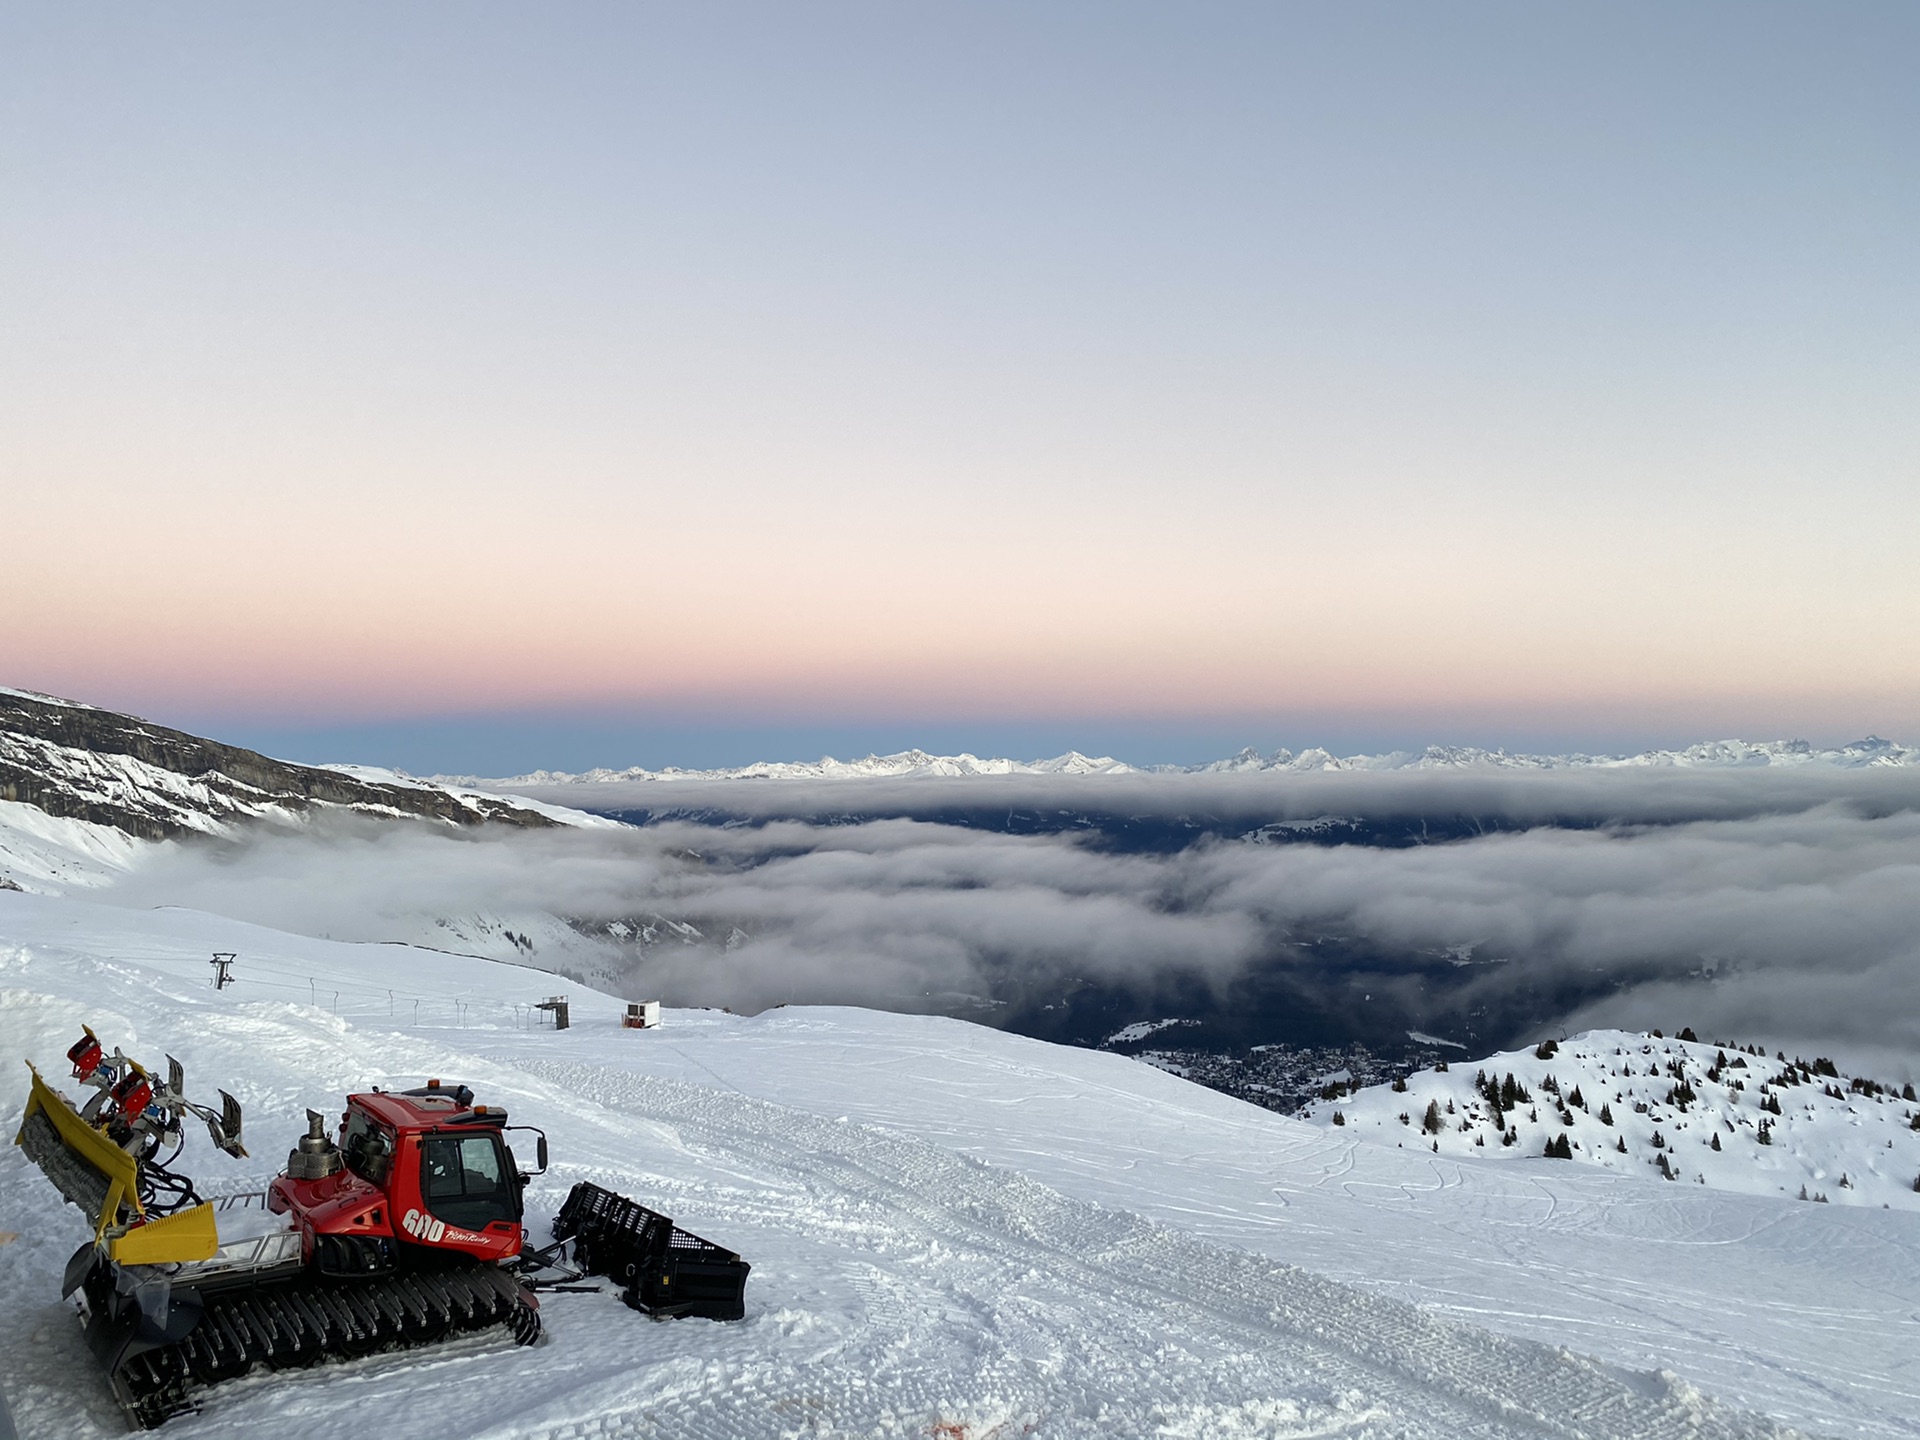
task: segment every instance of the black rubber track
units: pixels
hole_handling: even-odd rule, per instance
[[[204,1293],[202,1320],[182,1341],[132,1356],[110,1378],[115,1395],[139,1428],[152,1429],[176,1415],[194,1412],[193,1391],[246,1373],[257,1362],[281,1369],[307,1365],[328,1357],[354,1358],[379,1351],[429,1344],[447,1337],[499,1324],[509,1326],[518,1344],[532,1344],[541,1334],[541,1322],[531,1296],[513,1276],[493,1265],[409,1271],[369,1280],[344,1282],[303,1275],[269,1284]]]

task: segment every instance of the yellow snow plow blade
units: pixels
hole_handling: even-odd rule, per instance
[[[82,1210],[94,1224],[96,1245],[104,1246],[108,1258],[124,1264],[152,1264],[211,1259],[219,1249],[213,1206],[204,1204],[149,1222],[139,1200],[139,1162],[84,1119],[67,1098],[47,1085],[29,1061],[32,1078],[29,1101],[16,1142],[59,1189],[64,1198]]]
[[[70,1202],[76,1205],[94,1223],[96,1243],[101,1241],[108,1230],[145,1218],[138,1196],[138,1161],[85,1121],[67,1098],[48,1086],[29,1060],[32,1077],[30,1096],[16,1141]]]
[[[107,1257],[122,1264],[158,1264],[212,1259],[218,1250],[218,1235],[213,1206],[207,1202],[134,1227],[124,1235],[106,1240]]]

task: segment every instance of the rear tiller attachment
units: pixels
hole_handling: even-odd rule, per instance
[[[737,1254],[681,1229],[668,1217],[587,1181],[574,1185],[552,1225],[556,1243],[571,1241],[574,1264],[585,1273],[606,1275],[623,1285],[625,1303],[658,1319],[693,1316],[725,1321],[744,1317],[744,1288],[751,1266]]]

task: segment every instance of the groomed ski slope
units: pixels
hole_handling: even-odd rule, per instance
[[[0,1106],[19,1116],[30,1055],[53,1077],[83,1020],[140,1058],[180,1057],[194,1095],[230,1087],[246,1106],[252,1160],[235,1164],[195,1140],[187,1167],[209,1192],[261,1184],[279,1168],[309,1106],[333,1111],[346,1090],[434,1076],[463,1079],[552,1136],[554,1169],[529,1190],[529,1212],[542,1221],[582,1177],[634,1195],[754,1262],[745,1323],[648,1323],[607,1294],[548,1296],[546,1343],[517,1351],[503,1337],[247,1379],[206,1393],[204,1413],[169,1424],[171,1436],[416,1436],[559,1440],[606,1436],[1401,1436],[1769,1436],[1800,1431],[1867,1436],[1916,1435],[1920,1228],[1912,1215],[1767,1200],[1530,1162],[1448,1161],[1324,1134],[1112,1055],[1062,1049],[955,1022],[844,1010],[783,1010],[752,1018],[676,1010],[656,1033],[617,1029],[618,1002],[572,990],[574,1030],[521,1029],[529,1004],[562,987],[543,973],[431,951],[308,940],[188,911],[136,912],[78,901],[0,892]],[[123,1424],[58,1293],[60,1268],[87,1231],[16,1149],[0,1149],[0,1231],[0,1374],[24,1435],[118,1435]],[[206,960],[214,949],[239,951],[239,985],[215,993]]]

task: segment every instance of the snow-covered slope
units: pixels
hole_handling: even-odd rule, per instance
[[[1920,766],[1920,749],[1870,737],[1838,747],[1819,748],[1802,739],[1755,742],[1731,739],[1625,755],[1538,755],[1460,746],[1429,746],[1421,750],[1341,757],[1319,746],[1296,752],[1283,748],[1266,755],[1249,748],[1230,758],[1194,766],[1160,765],[1136,767],[1109,757],[1091,758],[1074,751],[1045,760],[982,759],[969,753],[940,757],[917,749],[847,761],[826,757],[814,762],[762,762],[739,767],[699,770],[670,767],[661,770],[600,768],[578,773],[542,770],[503,779],[439,775],[435,781],[453,785],[483,785],[510,792],[540,787],[618,783],[735,780],[846,780],[1019,775],[1216,774],[1485,769],[1509,770],[1800,767],[1863,768],[1885,766]]]
[[[1337,1078],[1305,1113],[1307,1119],[1381,1143],[1448,1156],[1535,1158],[1566,1137],[1568,1159],[1609,1170],[1752,1194],[1920,1212],[1920,1109],[1912,1090],[1847,1075],[1825,1058],[1770,1057],[1758,1049],[1598,1029],[1537,1047],[1414,1073],[1401,1081],[1345,1094]]]
[[[58,892],[75,887],[89,888],[106,884],[133,864],[141,849],[153,842],[143,842],[110,825],[50,815],[35,805],[0,799],[0,888]]]
[[[461,1077],[553,1136],[555,1167],[528,1195],[541,1217],[582,1177],[643,1197],[754,1262],[746,1322],[645,1324],[604,1293],[547,1297],[547,1341],[529,1352],[483,1336],[438,1350],[252,1377],[208,1393],[204,1414],[168,1426],[174,1436],[428,1437],[563,1440],[608,1436],[1045,1436],[1760,1437],[1784,1433],[1754,1408],[1814,1432],[1920,1437],[1914,1294],[1920,1289],[1920,1223],[1910,1214],[1742,1196],[1542,1160],[1493,1163],[1382,1146],[1252,1108],[1115,1055],[1054,1047],[949,1020],[795,1008],[749,1017],[675,1010],[654,1033],[619,1030],[616,1000],[575,991],[571,1031],[525,1029],[550,976],[433,952],[302,939],[190,911],[135,912],[59,898],[0,892],[0,1052],[55,1063],[84,1021],[136,1054],[178,1054],[193,1091],[231,1087],[246,1106],[253,1161],[235,1164],[196,1145],[191,1168],[210,1190],[257,1184],[274,1170],[309,1104],[328,1109],[347,1088],[432,1075]],[[15,1148],[0,1148],[0,1373],[26,1435],[118,1434],[119,1418],[58,1294],[60,1269],[85,1228]],[[207,955],[237,950],[236,987],[211,988]],[[19,1114],[26,1071],[0,1072],[0,1109]]]

